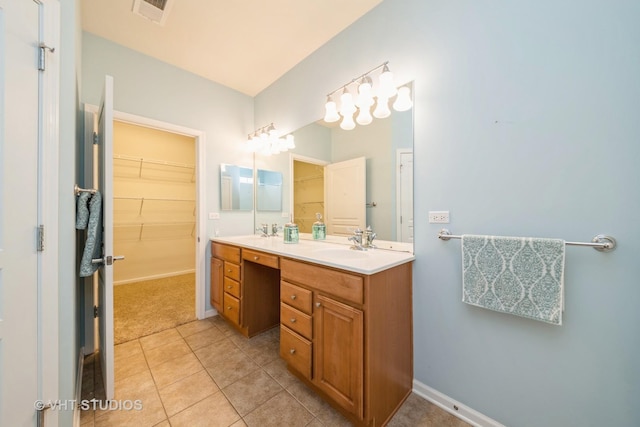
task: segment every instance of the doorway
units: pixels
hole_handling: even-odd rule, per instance
[[[196,142],[194,137],[123,121],[115,120],[113,127],[113,165],[114,253],[125,256],[125,261],[114,264],[114,344],[118,344],[174,327],[196,319],[195,301],[196,283],[195,277],[196,265]]]

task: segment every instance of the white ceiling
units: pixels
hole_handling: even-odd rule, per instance
[[[173,65],[251,96],[256,95],[333,37],[384,0],[174,0],[165,24],[161,26],[133,13],[132,8],[134,0],[82,0],[82,28],[86,31]]]

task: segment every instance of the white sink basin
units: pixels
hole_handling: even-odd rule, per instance
[[[313,254],[322,257],[337,259],[358,259],[367,257],[367,253],[365,251],[361,251],[353,250],[346,246],[339,248],[330,248],[316,249],[312,251]]]

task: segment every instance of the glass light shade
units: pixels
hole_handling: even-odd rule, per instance
[[[363,78],[362,83],[358,87],[358,91],[357,106],[360,108],[366,108],[371,106],[375,102],[373,98],[371,80],[368,76],[367,78]]]
[[[370,105],[366,107],[361,106],[359,110],[359,112],[356,118],[356,122],[361,125],[367,125],[371,123],[373,119],[373,118],[370,111],[371,106]]]
[[[285,139],[286,143],[286,147],[289,149],[294,149],[295,147],[294,137],[292,134],[288,134]]]
[[[336,103],[329,98],[326,104],[325,105],[325,112],[324,121],[328,123],[336,122],[340,119],[340,115],[338,113]]]
[[[279,133],[274,126],[272,122],[267,129],[268,134],[270,138],[275,139],[276,139],[279,137]]]
[[[394,110],[399,111],[406,111],[412,108],[413,104],[411,99],[409,87],[403,86],[398,89],[397,97],[393,105]]]
[[[373,113],[373,116],[377,118],[384,118],[388,117],[391,113],[391,112],[388,105],[388,98],[380,96],[378,96],[377,101],[377,103],[375,109]]]
[[[352,94],[345,89],[341,97],[341,102],[340,113],[343,117],[345,116],[352,115],[356,111],[356,107],[354,103]]]
[[[353,119],[353,113],[349,114],[343,115],[343,119],[340,125],[340,127],[344,130],[350,130],[354,129],[356,125]]]
[[[387,66],[385,65],[382,73],[380,74],[379,79],[380,86],[379,90],[380,92],[379,96],[384,96],[389,98],[395,95],[397,91],[393,78],[393,74],[389,70]]]

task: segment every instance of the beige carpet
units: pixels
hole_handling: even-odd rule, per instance
[[[164,330],[195,320],[195,273],[114,286],[114,344],[122,343]]]

